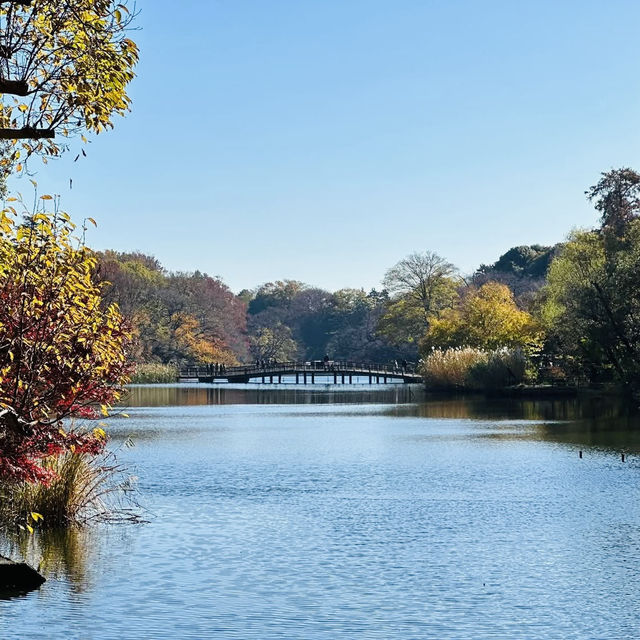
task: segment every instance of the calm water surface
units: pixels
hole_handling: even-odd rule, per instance
[[[4,542],[4,548],[37,562],[49,579],[38,592],[0,602],[0,638],[187,638],[246,639],[577,638],[638,638],[640,634],[640,423],[614,405],[603,401],[495,402],[478,399],[422,399],[418,392],[399,385],[377,394],[367,390],[278,390],[200,387],[141,387],[133,389],[127,419],[111,419],[110,430],[116,448],[131,436],[136,447],[120,449],[119,456],[138,475],[141,499],[151,513],[149,525],[111,526]]]

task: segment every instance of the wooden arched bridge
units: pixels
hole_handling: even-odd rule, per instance
[[[247,383],[252,380],[265,383],[281,383],[284,377],[294,378],[296,384],[315,383],[316,378],[327,378],[335,383],[353,383],[354,378],[368,378],[369,384],[385,384],[391,381],[401,381],[405,383],[419,383],[423,381],[422,376],[416,373],[413,365],[366,364],[344,361],[319,361],[266,363],[262,364],[255,363],[241,366],[227,367],[213,364],[205,365],[188,365],[179,369],[179,381],[192,380],[208,383],[225,380],[231,383]]]

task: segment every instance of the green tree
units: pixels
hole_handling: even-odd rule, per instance
[[[601,178],[597,184],[589,188],[586,192],[587,197],[601,214],[601,230],[606,235],[610,234],[615,237],[620,238],[625,235],[628,225],[632,220],[637,219],[640,213],[640,174],[629,168],[619,168],[601,174]]]
[[[640,386],[640,291],[640,220],[631,220],[619,238],[623,242],[611,253],[607,234],[598,231],[574,232],[561,253],[552,263],[542,309],[542,314],[551,336],[556,341],[559,353],[574,363],[574,370],[584,372],[590,380],[617,380],[630,389]]]
[[[257,360],[275,360],[281,362],[295,359],[298,348],[296,343],[291,336],[291,330],[286,326],[282,324],[278,324],[273,327],[264,327],[258,330],[255,335],[250,338],[250,348],[252,356]]]
[[[540,313],[548,326],[550,341],[558,355],[563,356],[567,367],[593,381],[602,380],[617,381],[630,390],[640,388],[640,290],[640,174],[628,168],[622,168],[603,173],[598,183],[587,190],[586,195],[601,215],[600,229],[573,233],[561,253],[552,263]]]

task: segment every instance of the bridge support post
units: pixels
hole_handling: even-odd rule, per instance
[[[274,380],[274,379],[273,375],[270,375],[270,383],[273,384]]]
[[[296,372],[296,384],[299,384],[299,373]]]
[[[385,373],[383,380],[384,378],[384,384],[387,384],[387,376]]]
[[[352,376],[350,373],[349,378],[349,384],[350,384],[354,383],[352,381]]]
[[[371,374],[369,374],[369,384],[373,384],[373,379]]]
[[[333,375],[334,380],[334,384],[337,384],[337,374],[335,371]]]
[[[303,381],[306,386],[307,383],[307,374],[305,370],[303,373]]]
[[[341,377],[341,382],[344,386],[345,382],[345,374],[343,373]]]
[[[263,374],[262,378],[262,382],[264,385],[265,381],[265,377]]]
[[[314,384],[315,382],[315,375],[312,371],[311,376],[311,384]]]
[[[282,381],[282,377],[279,373],[278,378],[278,383],[280,384]]]

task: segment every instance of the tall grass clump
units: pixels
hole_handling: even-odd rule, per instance
[[[510,349],[504,348],[488,352],[485,360],[478,362],[470,368],[467,378],[467,383],[470,388],[479,389],[498,389],[523,383],[525,379],[527,364],[526,358],[521,349]]]
[[[465,389],[468,385],[468,377],[470,369],[474,366],[486,361],[487,355],[483,350],[467,347],[461,348],[435,349],[427,356],[422,365],[421,372],[428,387],[439,389]]]
[[[42,466],[52,473],[49,482],[3,482],[0,486],[0,520],[4,526],[19,525],[31,522],[31,514],[40,514],[38,526],[47,528],[86,524],[98,521],[140,521],[139,506],[132,498],[133,478],[125,475],[124,468],[116,463],[114,454],[109,452],[95,456],[91,454],[67,452],[44,460]]]
[[[422,365],[421,372],[428,387],[436,389],[466,389],[471,390],[498,389],[524,382],[526,370],[526,357],[520,349],[500,349],[488,351],[467,347],[443,349],[435,349],[427,356]]]
[[[173,364],[146,363],[137,365],[135,372],[131,375],[131,383],[135,384],[173,383],[177,381],[179,372],[177,366]]]

